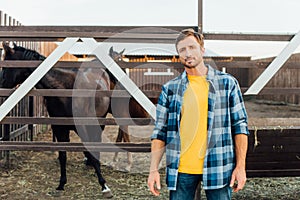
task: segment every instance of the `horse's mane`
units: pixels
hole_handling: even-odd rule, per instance
[[[22,59],[25,60],[45,60],[46,58],[46,57],[38,53],[37,51],[29,49],[23,48],[25,47],[17,46],[15,44],[14,49],[15,51],[19,51],[23,52],[23,56]]]

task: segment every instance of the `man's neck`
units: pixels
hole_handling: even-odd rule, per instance
[[[185,70],[187,74],[197,76],[203,76],[207,75],[208,72],[208,68],[204,65],[206,64],[202,63],[197,66],[198,67],[193,68],[189,68],[185,67]]]

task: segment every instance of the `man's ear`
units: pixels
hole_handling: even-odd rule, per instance
[[[203,55],[205,52],[205,48],[204,47],[200,47],[200,49]]]

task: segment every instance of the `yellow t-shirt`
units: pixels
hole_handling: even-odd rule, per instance
[[[203,166],[207,145],[207,128],[208,106],[208,83],[205,76],[196,76],[188,75],[189,83],[183,97],[183,101],[181,113],[180,132],[181,148],[181,152],[179,164],[179,172],[191,174],[203,174]]]

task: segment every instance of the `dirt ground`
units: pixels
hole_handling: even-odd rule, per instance
[[[83,154],[79,152],[68,152],[68,160],[67,164],[68,182],[65,187],[65,191],[59,192],[54,189],[58,186],[59,174],[59,165],[56,152],[16,152],[11,152],[10,160],[11,164],[10,168],[4,168],[4,160],[0,160],[0,199],[14,199],[18,200],[29,199],[97,199],[103,199],[100,188],[93,169],[84,165],[83,160]],[[164,165],[162,163],[161,170],[163,187],[160,197],[156,198],[151,195],[146,184],[148,173],[150,156],[149,153],[133,153],[133,166],[129,173],[123,172],[126,165],[126,153],[120,153],[119,158],[118,166],[114,168],[110,167],[114,153],[101,153],[101,157],[102,171],[105,178],[114,195],[113,199],[168,199],[168,194],[165,183]],[[300,177],[287,177],[283,178],[253,178],[249,179],[245,188],[240,192],[233,195],[233,199],[252,199],[256,200],[287,199],[293,200],[300,199],[300,192],[299,187],[300,181]],[[246,106],[249,117],[300,117],[300,106],[258,101],[246,101]],[[149,126],[143,127],[130,127],[131,140],[134,142],[148,142],[153,127]],[[104,142],[114,142],[117,132],[116,126],[107,126],[104,132],[103,138]],[[40,141],[47,141],[51,140],[51,132],[40,134],[34,139]],[[80,139],[73,133],[71,133],[71,141],[75,142]],[[202,193],[202,199],[205,199],[203,192]]]
[[[300,118],[300,105],[288,104],[283,102],[279,102],[267,101],[263,100],[249,99],[250,100],[245,100],[245,106],[247,111],[248,117],[259,118]]]

